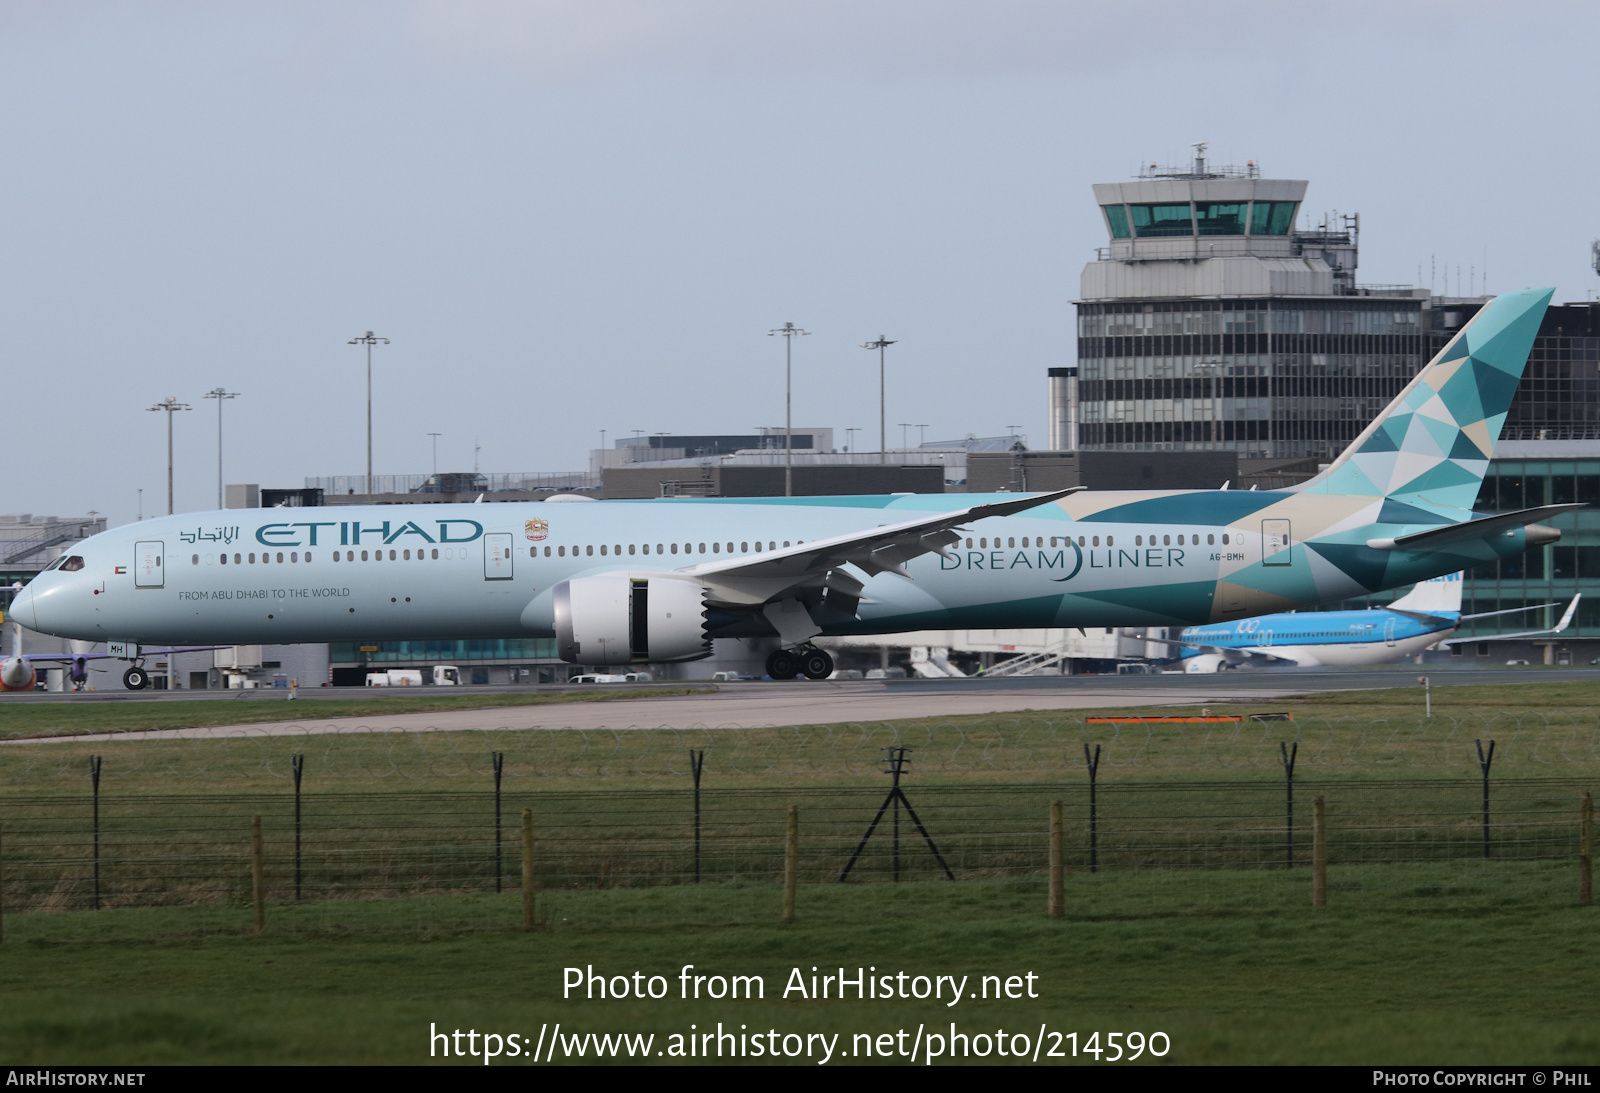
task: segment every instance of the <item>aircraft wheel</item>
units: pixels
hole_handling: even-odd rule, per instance
[[[138,666],[132,666],[123,674],[123,683],[128,690],[142,690],[148,686],[150,678],[148,671]]]
[[[799,658],[795,654],[785,650],[778,650],[770,654],[766,663],[767,674],[774,680],[793,680],[799,672],[801,667]]]
[[[803,652],[800,657],[800,671],[809,679],[816,680],[825,679],[832,674],[834,667],[834,661],[830,654],[820,649],[811,649]]]

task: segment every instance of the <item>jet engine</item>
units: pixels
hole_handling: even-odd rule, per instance
[[[654,575],[637,576],[624,573],[575,578],[556,585],[552,593],[558,655],[567,662],[600,665],[693,660],[708,656],[712,650],[705,629],[704,588],[693,581]]]
[[[36,680],[35,670],[30,663],[19,656],[13,656],[0,663],[0,690],[9,691],[28,691],[34,688]]]

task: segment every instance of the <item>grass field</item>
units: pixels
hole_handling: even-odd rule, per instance
[[[1440,688],[1431,718],[1423,718],[1419,693],[1408,690],[1325,694],[1255,703],[1216,704],[1212,713],[1291,712],[1295,721],[1200,725],[1091,725],[1071,709],[1004,715],[737,730],[505,731],[418,733],[363,731],[358,720],[343,734],[210,740],[149,740],[132,731],[119,741],[0,744],[0,785],[31,792],[77,792],[92,754],[104,757],[103,784],[120,792],[173,794],[288,786],[290,753],[304,752],[306,785],[339,792],[408,788],[485,788],[492,777],[491,751],[503,752],[506,785],[535,781],[542,791],[579,790],[618,776],[643,789],[683,786],[690,777],[689,748],[705,748],[708,785],[723,787],[813,783],[876,785],[884,745],[910,744],[916,784],[977,781],[1074,782],[1083,776],[1083,742],[1103,745],[1102,777],[1159,780],[1282,778],[1279,741],[1298,742],[1297,776],[1377,779],[1472,776],[1478,771],[1474,740],[1496,740],[1495,770],[1509,776],[1551,777],[1600,770],[1600,685],[1560,683]],[[204,724],[203,701],[97,709],[97,704],[51,706],[53,720],[7,736],[105,731],[107,717],[143,718],[149,728],[171,713]],[[468,698],[370,700],[378,712],[402,712],[401,702],[452,703]],[[1173,708],[1092,711],[1097,716],[1200,712]],[[40,718],[46,707],[0,707],[0,727],[14,712]],[[214,720],[231,724],[240,708],[224,702]],[[304,708],[321,718],[339,703],[330,699]],[[598,693],[603,697],[661,694],[655,691]]]
[[[26,743],[0,746],[7,916],[0,965],[0,1051],[8,1062],[427,1062],[427,1023],[531,1036],[560,1020],[565,1033],[685,1033],[692,1022],[821,1034],[885,1033],[955,1021],[961,1030],[1165,1031],[1172,1062],[1600,1063],[1595,908],[1577,906],[1577,799],[1600,782],[1595,687],[1533,684],[1440,689],[1428,720],[1410,691],[1345,693],[1213,708],[1213,712],[1293,711],[1294,721],[1219,725],[1089,725],[1074,712],[758,730],[386,733],[267,739]],[[961,1003],[777,999],[793,966],[885,968],[930,975],[1038,974],[1039,998]],[[766,978],[762,1002],[561,1000],[561,968],[593,964],[608,974],[676,974],[681,965]],[[832,882],[888,787],[876,763],[889,742],[915,747],[907,789],[958,876],[947,883],[905,819],[901,884],[891,884],[887,831],[880,831],[847,886]],[[1067,918],[1044,917],[1045,805],[1066,800]],[[778,924],[783,809],[801,804],[800,919]],[[521,807],[534,810],[541,930],[517,930]],[[1309,908],[1309,797],[1328,798],[1330,907]],[[268,933],[249,936],[249,815],[267,829]],[[292,901],[292,751],[305,753],[306,903]],[[101,755],[102,911],[89,911],[89,756]],[[704,748],[705,885],[693,886],[689,748]],[[1476,739],[1495,739],[1493,860],[1483,861]],[[1296,870],[1284,869],[1283,740],[1298,742]],[[491,750],[504,752],[504,895],[495,895]],[[1084,741],[1100,742],[1097,873],[1090,874]]]
[[[443,897],[270,909],[267,935],[249,936],[247,908],[175,909],[11,916],[0,963],[0,1052],[8,1063],[427,1063],[429,1024],[537,1037],[541,1024],[561,1022],[565,1033],[689,1032],[689,1025],[837,1034],[847,1052],[856,1034],[933,1029],[1078,1032],[1165,1032],[1172,1042],[1166,1063],[1595,1064],[1600,1058],[1594,991],[1596,910],[1510,896],[1497,884],[1466,905],[1434,907],[1427,885],[1397,884],[1388,906],[1349,910],[1310,910],[1306,877],[1278,876],[1279,893],[1215,872],[1171,876],[1076,876],[1069,881],[1067,919],[1046,918],[1041,884],[992,882],[800,887],[797,922],[779,925],[777,889],[749,884],[562,893],[541,897],[548,928],[529,934],[503,927],[518,916],[516,896]],[[1037,998],[962,1002],[782,999],[791,970],[842,967],[931,975],[1037,975]],[[561,999],[562,968],[591,966],[606,974],[661,974],[674,994],[664,1001]],[[760,974],[766,984],[764,1001],[677,1001],[678,971],[686,963],[702,974]],[[1383,886],[1379,869],[1343,878]]]

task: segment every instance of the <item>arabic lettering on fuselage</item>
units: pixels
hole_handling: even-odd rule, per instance
[[[240,535],[240,529],[237,525],[230,527],[215,527],[209,531],[198,527],[193,532],[187,531],[181,531],[178,536],[185,543],[209,542],[220,542],[226,544],[232,544]]]
[[[316,546],[358,546],[371,543],[394,544],[407,535],[425,543],[454,544],[470,542],[482,537],[484,528],[475,520],[459,518],[424,521],[437,526],[432,533],[413,520],[398,522],[386,519],[380,523],[364,523],[360,520],[313,522],[277,523],[265,525],[256,529],[254,537],[260,544],[271,547]]]

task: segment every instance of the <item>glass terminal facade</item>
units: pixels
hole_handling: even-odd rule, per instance
[[[1231,449],[1253,458],[1331,457],[1343,449],[1414,375],[1424,354],[1421,301],[1407,298],[1333,297],[1322,299],[1116,301],[1079,303],[1078,355],[1079,445],[1090,450]]]

